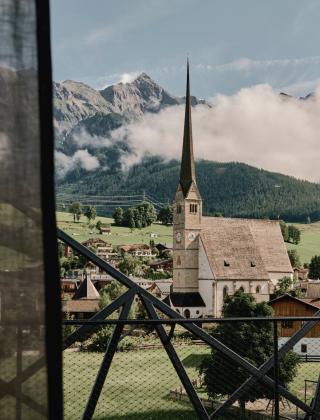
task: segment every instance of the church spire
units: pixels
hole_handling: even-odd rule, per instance
[[[187,60],[187,82],[186,95],[185,118],[184,131],[182,156],[180,176],[180,182],[183,192],[184,196],[186,196],[191,185],[192,181],[195,181],[195,169],[194,165],[193,142],[192,132],[191,109],[190,87],[189,74],[189,57]]]

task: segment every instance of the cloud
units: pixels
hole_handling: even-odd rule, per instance
[[[314,64],[320,62],[320,56],[312,56],[308,57],[299,59],[285,59],[267,60],[255,61],[248,58],[241,58],[229,63],[222,65],[215,66],[199,64],[195,68],[202,71],[216,71],[220,72],[233,71],[246,71],[254,69],[261,69],[270,67],[289,66],[298,66]]]
[[[217,104],[212,108],[199,105],[192,109],[194,149],[196,159],[202,159],[223,162],[237,161],[275,172],[291,175],[298,178],[316,182],[320,182],[319,164],[320,150],[319,134],[320,130],[320,91],[316,92],[315,99],[301,100],[294,98],[286,100],[277,93],[267,84],[242,89],[233,96],[218,95],[212,100]],[[145,114],[144,120],[119,128],[112,133],[112,140],[116,141],[126,137],[131,147],[135,151],[134,155],[123,154],[122,159],[123,169],[140,162],[145,155],[158,155],[167,160],[181,158],[184,118],[184,106],[177,106],[164,109],[157,114]]]
[[[79,164],[88,171],[91,171],[96,169],[100,166],[99,162],[97,158],[89,154],[87,150],[78,150],[74,155],[70,157],[66,155],[59,151],[55,152],[55,172],[58,179],[61,179],[65,177],[67,173],[75,169]]]
[[[109,138],[104,137],[90,134],[82,127],[80,131],[77,134],[73,134],[72,138],[75,144],[80,148],[84,147],[97,148],[103,148],[108,147],[112,144]]]

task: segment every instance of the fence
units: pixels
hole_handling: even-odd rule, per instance
[[[320,310],[312,317],[187,319],[180,317],[176,311],[143,289],[60,230],[60,238],[129,289],[89,320],[67,320],[63,322],[66,328],[77,328],[63,340],[64,380],[64,419],[103,419],[124,420],[147,419],[201,419],[266,419],[270,417],[279,418],[320,420],[320,362],[303,363],[301,353],[292,350],[300,346],[302,352],[308,352],[308,339],[312,345],[313,357],[320,353],[319,317]],[[136,299],[140,301],[149,319],[128,319],[131,306]],[[293,333],[283,333],[278,324],[282,321],[292,321]],[[130,336],[137,327],[144,328],[147,334]],[[170,391],[176,388],[181,389],[181,398],[177,399]],[[206,345],[192,344],[193,340],[201,341]],[[197,384],[199,376],[203,377],[202,385]],[[71,348],[75,343],[79,343],[78,349]],[[178,345],[185,341],[190,345]],[[147,349],[148,344],[154,348]]]

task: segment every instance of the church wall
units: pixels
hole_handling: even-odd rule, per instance
[[[284,278],[282,277],[287,276],[293,279],[293,273],[291,272],[277,272],[268,272],[270,278],[274,285],[276,285],[277,284],[279,279]]]
[[[215,287],[215,282],[212,280],[206,279],[208,280],[203,280],[199,279],[199,292],[201,295],[203,300],[206,305],[206,307],[202,309],[201,313],[205,315],[215,316],[213,309],[214,308],[214,304],[213,300],[214,298],[215,290],[213,290]]]
[[[214,278],[209,261],[205,252],[205,251],[201,238],[199,238],[199,280],[202,279],[214,279]]]
[[[185,316],[185,311],[187,308],[190,312],[190,318],[197,318],[203,313],[205,308],[203,307],[177,307],[176,310],[178,309],[180,314],[184,316]]]

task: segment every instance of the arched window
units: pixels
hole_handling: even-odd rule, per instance
[[[186,309],[184,312],[184,317],[186,318],[190,318],[190,313],[189,309]]]
[[[180,313],[179,309],[176,309],[176,312],[180,314]]]
[[[261,289],[260,286],[257,286],[256,289],[256,293],[258,293],[256,294],[261,293]]]
[[[244,293],[245,291],[243,286],[242,286],[238,289]]]
[[[228,289],[229,288],[225,287],[223,289],[223,299],[225,299],[227,297],[228,293]]]
[[[197,310],[196,312],[197,316],[199,314],[199,310]]]

